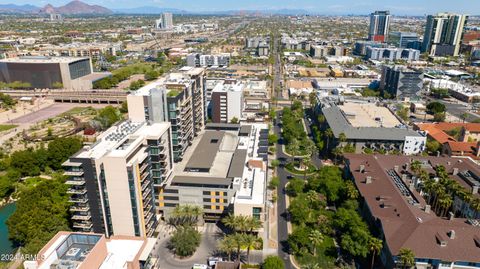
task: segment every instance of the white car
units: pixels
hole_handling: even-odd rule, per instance
[[[194,264],[192,267],[192,269],[208,269],[208,266],[204,264]]]
[[[212,267],[216,265],[217,262],[223,261],[224,260],[220,257],[211,257],[209,258],[208,259],[208,266]]]

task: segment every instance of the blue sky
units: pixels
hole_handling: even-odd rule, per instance
[[[394,14],[403,15],[407,14],[416,15],[430,14],[436,12],[448,11],[471,14],[480,14],[480,0],[338,0],[334,1],[330,0],[237,0],[235,1],[227,0],[121,0],[82,0],[90,4],[98,4],[112,9],[145,6],[153,6],[182,9],[192,11],[242,10],[259,9],[304,9],[324,14],[366,14],[374,10],[380,10],[385,9],[389,10]],[[62,5],[69,2],[69,0],[0,0],[0,3],[33,4],[40,6],[50,3],[55,6]]]

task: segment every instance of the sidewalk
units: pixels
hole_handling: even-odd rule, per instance
[[[6,124],[11,121],[31,113],[38,111],[42,109],[50,106],[54,104],[54,102],[55,101],[42,98],[38,98],[33,105],[28,103],[24,103],[20,102],[16,105],[14,109],[12,109],[0,113],[0,123],[5,124]]]

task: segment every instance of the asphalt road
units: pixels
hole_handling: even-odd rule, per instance
[[[284,260],[286,269],[292,269],[294,268],[289,258],[288,247],[287,243],[288,235],[287,221],[288,215],[286,204],[285,187],[288,181],[287,175],[291,175],[284,169],[283,163],[284,164],[288,163],[291,159],[291,157],[285,154],[282,147],[283,143],[283,139],[280,139],[278,144],[276,146],[276,150],[277,158],[281,164],[277,169],[277,175],[279,178],[280,183],[277,189],[277,205],[278,215],[277,213],[278,239],[279,244],[278,251],[278,256]],[[277,118],[276,123],[274,127],[274,131],[277,136],[281,137],[281,129],[278,123],[281,122],[280,118],[281,112],[277,112]],[[312,162],[319,168],[322,164],[321,160],[317,153],[312,156]],[[310,137],[311,137],[311,129],[307,123],[307,130]]]

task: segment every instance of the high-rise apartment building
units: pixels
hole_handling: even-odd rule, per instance
[[[172,29],[173,27],[173,17],[172,13],[163,13],[159,16],[161,17],[157,20],[156,21],[155,28],[158,29]]]
[[[386,42],[388,38],[388,34],[390,21],[390,16],[391,16],[389,11],[374,11],[376,12],[370,14],[370,20],[369,37],[368,37],[370,41],[382,42]]]
[[[380,85],[381,90],[399,99],[416,97],[418,92],[422,91],[423,85],[423,72],[410,69],[403,66],[384,66],[382,72],[382,76],[381,80]]]
[[[190,145],[192,140],[204,127],[206,120],[206,113],[205,104],[206,100],[204,86],[204,68],[183,67],[178,73],[172,73],[149,84],[128,96],[127,97],[129,112],[129,118],[135,121],[142,121],[161,122],[170,121],[172,128],[172,135],[173,157],[175,162],[181,161],[185,151]]]
[[[238,82],[235,84],[220,84],[215,87],[212,91],[211,96],[211,110],[212,122],[217,123],[229,123],[232,119],[236,118],[238,120],[242,119],[242,114],[244,106],[243,95],[243,91],[246,86],[242,83]]]
[[[65,183],[70,186],[68,190],[70,197],[73,227],[76,231],[85,232],[103,233],[108,236],[117,235],[151,237],[157,225],[155,200],[158,189],[162,183],[171,173],[173,166],[170,123],[166,122],[150,124],[143,122],[124,121],[112,127],[97,138],[97,142],[91,146],[87,146],[71,157],[63,164],[66,174],[69,178]]]
[[[460,49],[461,42],[464,29],[468,16],[464,15],[447,13],[440,13],[436,15],[428,15],[427,20],[422,47],[422,52],[426,52],[431,56],[458,56]]]

